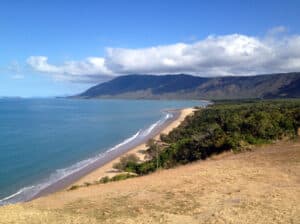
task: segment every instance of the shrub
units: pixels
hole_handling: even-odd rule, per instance
[[[123,156],[120,158],[120,162],[113,164],[113,168],[118,169],[116,170],[124,171],[128,165],[129,164],[135,164],[139,162],[139,158],[135,155],[134,154],[131,154]]]
[[[160,140],[164,142],[167,142],[168,135],[167,135],[163,133],[161,134],[160,135]]]
[[[137,173],[139,175],[143,175],[148,174],[155,171],[157,167],[156,166],[156,161],[152,160],[148,161],[147,161],[137,165],[136,168],[135,173]]]
[[[84,185],[84,186],[88,187],[86,186],[89,186],[93,184],[89,182],[85,182]]]
[[[99,181],[101,183],[106,183],[110,181],[110,178],[107,176],[102,177]]]
[[[81,186],[77,185],[73,185],[67,190],[74,190],[79,188]]]
[[[119,174],[110,178],[108,176],[102,177],[99,181],[99,182],[104,184],[109,182],[116,181],[124,180],[129,178],[136,177],[136,175],[128,173],[122,173],[124,174]]]
[[[132,174],[126,173],[124,174],[119,174],[117,175],[112,177],[110,181],[117,181],[124,180],[130,178],[135,177],[137,176]]]

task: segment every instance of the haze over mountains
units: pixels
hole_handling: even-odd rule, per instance
[[[133,75],[121,76],[107,82],[99,84],[76,96],[80,98],[114,98],[137,99],[234,99],[257,98],[293,98],[300,97],[300,72],[288,73],[272,74],[252,76],[230,77],[221,77],[209,78],[193,76],[184,74],[172,75]]]

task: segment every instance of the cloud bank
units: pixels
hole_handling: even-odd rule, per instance
[[[241,76],[267,73],[300,71],[300,35],[281,35],[285,31],[285,27],[278,27],[271,30],[266,36],[262,38],[237,34],[218,36],[209,36],[202,40],[197,41],[191,44],[179,43],[168,45],[137,49],[115,48],[107,48],[106,53],[104,57],[89,57],[81,61],[67,61],[60,65],[49,64],[47,56],[32,56],[27,59],[27,62],[35,71],[52,75],[54,78],[62,80],[75,81],[97,82],[120,75],[133,74],[165,74],[186,73],[205,77],[222,76]]]
[[[98,57],[89,57],[82,61],[68,61],[61,65],[52,65],[48,63],[48,57],[44,56],[32,56],[27,59],[27,64],[31,66],[35,71],[43,73],[51,74],[55,78],[60,80],[79,81],[91,81],[100,79],[114,74],[105,66],[105,59]]]

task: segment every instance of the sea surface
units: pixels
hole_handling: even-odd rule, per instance
[[[149,100],[93,100],[59,99],[0,99],[0,205],[25,200],[26,196],[35,194],[44,187],[82,168],[99,156],[104,156],[106,151],[115,150],[139,137],[151,133],[155,126],[166,121],[171,116],[166,110],[197,106],[203,106],[208,103],[204,101],[179,101]]]

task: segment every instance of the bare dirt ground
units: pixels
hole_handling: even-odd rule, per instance
[[[216,156],[206,161],[202,161],[168,170],[162,170],[147,176],[130,179],[123,181],[81,188],[73,191],[64,191],[26,203],[0,207],[0,224],[16,223],[20,224],[35,223],[86,223],[90,224],[97,223],[179,223],[247,223],[251,224],[270,223],[300,223],[300,139],[293,141],[285,141],[266,146],[258,147],[251,151],[237,154],[227,153]]]

